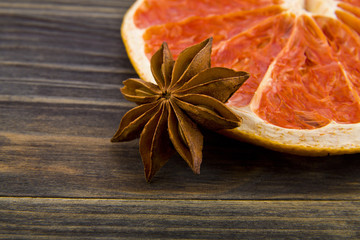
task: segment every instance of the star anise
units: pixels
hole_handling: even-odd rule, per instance
[[[173,153],[175,149],[187,163],[195,173],[199,174],[202,159],[203,136],[196,124],[212,130],[227,129],[238,127],[241,122],[240,118],[236,115],[224,104],[249,76],[249,73],[218,67],[210,68],[212,40],[211,38],[182,51],[175,62],[166,43],[164,43],[151,59],[151,70],[157,85],[140,79],[129,79],[124,82],[124,86],[121,91],[126,99],[140,105],[123,115],[119,128],[111,140],[112,142],[127,141],[140,137],[139,146],[147,181],[151,180],[154,175],[168,160]]]

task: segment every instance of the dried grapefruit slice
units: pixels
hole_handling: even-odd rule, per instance
[[[166,41],[175,57],[182,49],[211,37],[214,38],[212,57],[212,66],[221,66],[250,72],[251,76],[247,81],[231,99],[228,104],[243,120],[241,127],[223,133],[238,139],[244,140],[276,150],[305,155],[316,155],[339,154],[360,152],[360,2],[353,0],[227,0],[219,1],[197,0],[137,0],[125,16],[122,27],[122,36],[131,61],[140,76],[146,81],[154,81],[150,69],[149,57]]]

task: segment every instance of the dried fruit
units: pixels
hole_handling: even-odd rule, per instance
[[[226,129],[231,129],[239,126],[241,119],[236,115],[224,104],[249,76],[249,73],[219,67],[210,69],[210,62],[212,39],[210,38],[181,52],[178,58],[175,62],[166,43],[164,43],[151,59],[151,69],[157,85],[140,79],[129,79],[124,82],[124,86],[121,90],[125,98],[138,104],[138,106],[126,113],[122,119],[118,130],[112,138],[112,142],[127,141],[140,137],[139,146],[147,181],[151,180],[154,175],[168,160],[173,153],[175,149],[187,163],[196,174],[200,173],[200,166],[202,159],[203,136],[197,125],[213,130]]]
[[[220,66],[249,72],[251,76],[226,104],[243,119],[241,126],[235,129],[220,131],[226,135],[280,151],[294,154],[324,156],[330,154],[360,153],[360,0],[224,0],[220,1],[198,0],[137,0],[124,16],[121,32],[126,49],[134,67],[143,80],[154,82],[152,75],[148,72],[149,56],[157,50],[163,41],[167,42],[175,58],[181,49],[204,40],[210,36],[214,39],[212,55],[212,67]]]

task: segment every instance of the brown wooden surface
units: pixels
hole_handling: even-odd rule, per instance
[[[235,141],[213,133],[205,133],[204,158],[200,176],[194,175],[179,156],[174,156],[169,162],[154,178],[151,184],[145,183],[141,161],[138,151],[138,141],[119,144],[110,143],[110,139],[117,128],[122,115],[134,105],[124,100],[119,91],[123,80],[136,75],[127,57],[119,32],[123,15],[133,1],[119,0],[0,0],[0,238],[5,239],[152,239],[164,238],[175,239],[260,239],[264,238],[283,239],[360,239],[360,164],[359,155],[353,155],[312,158],[294,156],[271,151],[252,145]]]

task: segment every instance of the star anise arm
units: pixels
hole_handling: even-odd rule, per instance
[[[205,95],[195,94],[187,94],[189,95],[179,96],[174,98],[174,102],[192,119],[200,125],[212,130],[227,129],[238,127],[241,123],[241,119],[236,115],[224,104],[218,100],[214,98]]]
[[[174,61],[171,53],[166,42],[164,42],[163,45],[163,62],[161,65],[161,70],[164,80],[164,90],[166,90],[169,88],[171,81],[171,79],[173,68],[175,61]]]
[[[211,57],[212,37],[200,43],[186,49],[180,53],[174,65],[172,76],[172,81],[170,85],[170,89],[175,89],[181,86],[197,74],[205,69],[210,68],[211,64]]]
[[[249,77],[249,75],[247,72],[239,71],[235,71],[231,69],[219,67],[213,67],[200,72],[178,89],[177,88],[174,92],[178,94],[202,94],[210,96],[215,98],[224,103],[232,96]],[[221,89],[221,91],[218,90]]]
[[[171,52],[170,51],[166,42],[164,42],[160,48],[152,57],[150,61],[151,63],[151,70],[155,80],[161,89],[166,89],[170,84],[172,71],[174,63]]]
[[[156,53],[151,57],[150,62],[151,71],[155,81],[159,87],[159,88],[163,88],[165,86],[165,82],[161,71],[161,66],[163,63],[163,58],[164,44],[163,44],[158,51],[154,52]]]
[[[134,102],[138,104],[142,104],[151,102],[155,101],[160,98],[161,92],[158,86],[149,82],[147,82],[141,79],[128,79],[123,82],[124,86],[121,90],[122,93],[127,100]]]
[[[171,110],[169,111],[168,126],[169,135],[172,143],[175,148],[180,155],[187,163],[193,171],[194,173],[199,174],[200,172],[200,167],[202,160],[203,136],[194,122],[190,118],[185,115],[177,105],[172,102],[171,105]]]
[[[142,129],[152,116],[155,111],[156,113],[161,105],[157,102],[145,104],[136,107],[132,109],[124,115],[121,121],[118,129],[114,136],[112,137],[111,141],[114,142],[129,141],[135,139],[139,137]]]
[[[167,129],[167,125],[168,111],[164,103],[161,103],[161,106],[158,110],[148,122],[145,126],[142,132],[140,137],[139,146],[140,152],[144,166],[144,170],[146,179],[149,182],[154,175],[168,160],[173,153]]]

